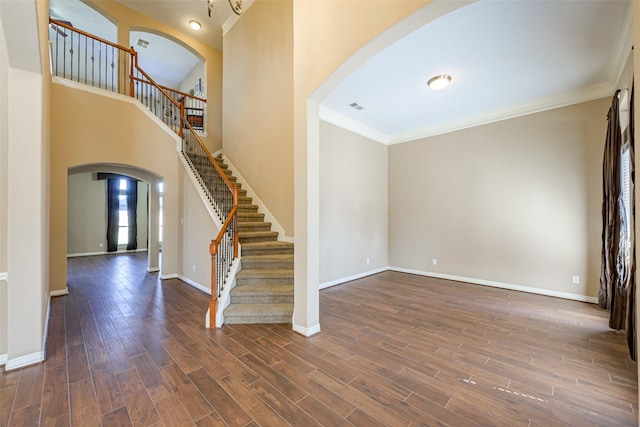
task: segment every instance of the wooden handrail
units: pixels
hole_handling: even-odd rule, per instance
[[[206,103],[207,101],[206,99],[194,96],[184,92],[155,83],[157,87],[165,90],[166,91],[174,92],[185,97],[188,97]],[[136,77],[133,78],[141,82],[146,83],[152,84],[152,83]]]
[[[235,186],[231,182],[222,169],[215,160],[213,156],[204,143],[199,137],[191,125],[187,120],[183,118],[183,120],[194,136],[207,156],[213,164],[215,168],[231,191],[234,192],[234,206],[238,205],[237,204],[237,190]]]
[[[178,133],[184,142],[183,128],[187,128],[207,157],[232,194],[233,200],[233,205],[223,225],[215,239],[211,241],[209,250],[212,257],[212,271],[211,286],[212,294],[210,305],[210,325],[215,326],[215,320],[218,294],[219,290],[216,273],[216,261],[219,248],[229,227],[233,227],[232,231],[233,239],[233,259],[238,257],[239,247],[237,228],[238,196],[238,189],[229,179],[202,140],[198,135],[185,115],[185,107],[184,98],[188,97],[206,103],[206,99],[198,97],[160,85],[143,70],[138,65],[137,53],[133,47],[127,48],[73,27],[63,22],[50,18],[49,22],[58,26],[113,47],[130,54],[129,73],[129,92],[130,97],[136,97],[135,81],[153,86],[179,110],[180,124]],[[179,101],[174,99],[168,92],[176,93],[181,96]],[[137,70],[144,78],[140,78],[135,75]]]
[[[109,45],[116,48],[129,52],[136,52],[132,47],[128,48],[99,37],[90,33],[84,31],[71,26],[61,21],[49,17],[49,22],[78,33],[82,35],[96,40]]]

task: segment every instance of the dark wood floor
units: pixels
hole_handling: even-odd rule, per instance
[[[279,425],[374,426],[444,425],[457,426],[637,426],[637,372],[627,353],[624,336],[608,329],[605,313],[593,305],[522,293],[388,272],[321,291],[321,333],[309,339],[297,335],[286,325],[228,326],[216,331],[202,328],[208,296],[176,280],[159,281],[156,274],[145,273],[145,254],[69,259],[69,296],[52,299],[47,362],[0,376],[0,426],[129,426],[190,426],[275,426]]]

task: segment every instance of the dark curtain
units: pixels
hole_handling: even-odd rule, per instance
[[[603,160],[603,194],[602,215],[603,221],[602,236],[601,274],[598,295],[598,303],[601,308],[607,309],[611,307],[612,301],[612,292],[619,280],[616,267],[619,249],[620,238],[619,199],[621,195],[620,162],[620,154],[622,141],[618,115],[619,107],[618,95],[620,91],[616,91],[607,116],[608,124]]]
[[[107,181],[107,252],[113,252],[117,251],[118,247],[119,219],[119,195],[120,191],[119,186],[119,178],[109,178]]]
[[[627,333],[627,340],[632,360],[637,360],[636,331],[636,313],[635,294],[636,290],[635,271],[636,258],[635,231],[632,231],[631,235],[632,242],[631,247],[630,268],[628,292]],[[634,122],[634,83],[631,88],[629,131],[631,183],[631,219],[633,228],[635,229],[635,165]]]
[[[126,198],[127,204],[128,226],[128,239],[127,250],[133,250],[137,249],[137,205],[138,195],[137,180],[129,178],[127,182]]]
[[[623,140],[619,114],[619,91],[615,93],[607,117],[608,123],[603,162],[603,200],[602,259],[600,285],[598,295],[599,306],[610,310],[609,326],[616,330],[626,329],[628,343],[632,359],[636,360],[635,299],[635,232],[628,233],[627,215],[623,198],[622,166]],[[633,229],[635,219],[634,182],[635,184],[634,157],[633,87],[632,89],[629,114],[628,139],[630,182],[630,211],[628,217]]]

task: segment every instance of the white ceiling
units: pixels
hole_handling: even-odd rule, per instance
[[[181,32],[187,34],[191,37],[222,52],[222,42],[223,32],[232,26],[239,18],[232,10],[227,0],[214,0],[214,6],[212,16],[208,17],[208,7],[207,0],[116,0],[121,4],[142,14],[148,16]],[[199,31],[192,30],[188,24],[190,20],[195,20],[201,23],[202,27]],[[244,0],[242,4],[245,11],[254,0]]]
[[[384,143],[397,143],[484,123],[611,95],[631,48],[632,22],[629,0],[564,1],[560,0],[481,0],[456,10],[424,26],[378,54],[341,83],[321,104],[321,118]],[[237,20],[226,0],[215,0],[213,17],[209,19],[205,0],[118,0],[124,5],[168,25],[217,49],[222,49],[222,33]],[[160,38],[151,43],[148,52],[159,49],[154,55],[154,64],[145,69],[154,77],[162,72],[174,75],[187,72],[175,70],[177,52],[166,55],[170,45],[165,46]],[[432,91],[426,85],[428,78],[441,73],[451,74],[452,81],[449,87],[439,92]],[[52,9],[59,14],[63,4],[78,4],[80,0],[51,0]],[[191,18],[203,23],[203,29],[197,33],[186,26]],[[354,101],[365,108],[359,111],[348,106]],[[243,7],[248,8],[250,1],[244,0]]]
[[[538,0],[490,1],[481,0],[446,15],[419,29],[377,55],[342,82],[321,104],[321,117],[327,120],[384,143],[396,143],[550,108],[611,95],[631,48],[631,34],[630,5],[628,1],[542,1]],[[433,91],[425,84],[431,77],[443,73],[452,75],[451,84],[445,90]],[[365,109],[358,111],[349,106],[355,101]]]

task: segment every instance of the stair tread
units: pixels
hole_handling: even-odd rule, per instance
[[[274,294],[283,295],[281,294],[289,295],[289,294],[293,295],[294,290],[294,286],[290,284],[286,285],[281,284],[279,285],[268,285],[260,284],[250,285],[244,285],[236,286],[230,291],[231,295],[264,294]]]
[[[288,247],[292,247],[295,245],[291,242],[279,241],[271,241],[269,242],[252,242],[243,244],[242,247],[254,248],[263,247],[272,247],[277,246]]]
[[[269,236],[273,235],[277,235],[279,233],[276,231],[242,231],[238,234],[242,237],[261,236],[265,236],[269,235]]]
[[[251,269],[249,270],[242,270],[237,273],[236,277],[244,278],[248,277],[253,278],[292,278],[294,275],[294,269]]]
[[[272,260],[291,260],[295,257],[294,256],[293,254],[271,254],[267,255],[250,255],[242,256],[241,260],[242,259],[247,260],[265,260],[263,261]]]
[[[250,303],[241,303],[239,304],[233,304],[227,307],[224,312],[225,317],[230,316],[250,316],[273,315],[290,315],[293,310],[293,303],[276,303],[272,304]]]

